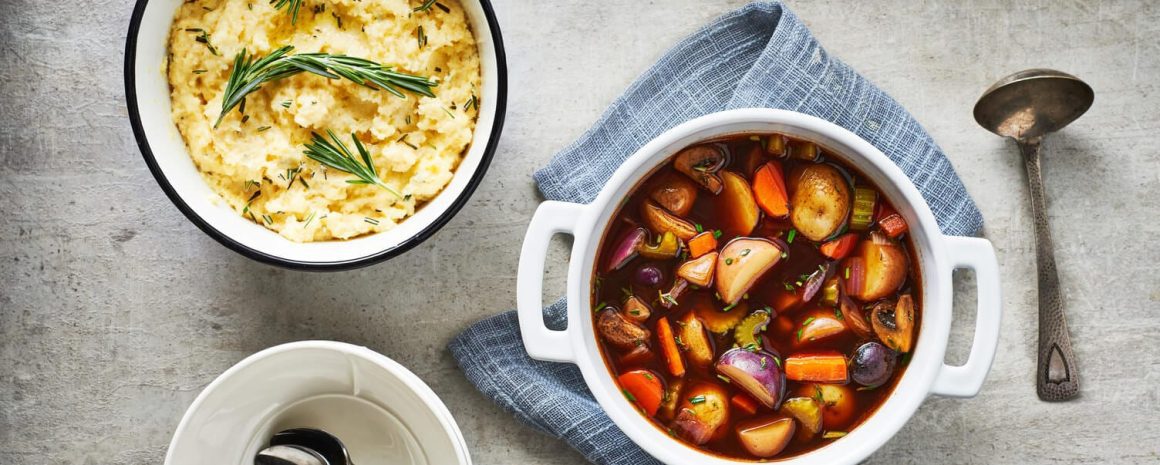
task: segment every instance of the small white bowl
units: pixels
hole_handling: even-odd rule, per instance
[[[541,204],[534,215],[523,244],[518,271],[517,305],[522,339],[531,358],[577,364],[592,394],[616,425],[646,451],[667,464],[728,465],[754,462],[724,458],[689,446],[663,432],[641,414],[621,392],[603,360],[593,328],[590,294],[593,266],[599,244],[615,211],[636,185],[679,150],[694,143],[733,134],[777,132],[819,143],[873,181],[907,221],[917,252],[923,307],[917,342],[910,363],[888,398],[871,416],[844,437],[811,452],[777,462],[785,465],[814,464],[842,465],[859,463],[888,441],[905,424],[929,394],[968,398],[978,393],[988,373],[997,348],[1001,310],[999,275],[994,248],[986,239],[942,235],[925,199],[901,170],[873,145],[847,130],[825,120],[792,111],[748,108],[714,113],[686,122],[658,136],[629,157],[608,181],[596,199],[587,205],[548,201]],[[968,361],[962,366],[947,365],[944,361],[952,317],[952,272],[960,267],[974,270],[978,288],[976,327]],[[568,327],[563,331],[545,328],[542,312],[542,284],[547,247],[553,234],[574,235],[567,283]]]
[[[472,143],[450,182],[439,195],[393,229],[349,240],[296,243],[246,219],[220,201],[220,197],[207,185],[193,162],[172,118],[169,85],[163,73],[163,61],[167,53],[168,34],[177,9],[186,0],[137,0],[129,28],[125,56],[125,83],[128,111],[136,140],[150,170],[171,201],[200,229],[227,247],[254,260],[294,269],[323,270],[349,269],[376,263],[401,254],[433,235],[459,211],[482,180],[496,149],[506,109],[507,77],[506,60],[500,30],[489,0],[461,0],[478,43],[482,76],[479,112]]]
[[[279,345],[251,355],[226,371],[201,392],[182,418],[168,449],[164,465],[252,465],[254,457],[275,432],[296,427],[320,428],[340,438],[348,448],[353,463],[361,465],[385,464],[400,465],[471,465],[471,460],[464,439],[449,411],[432,390],[414,374],[389,358],[363,347],[333,341],[305,341]]]

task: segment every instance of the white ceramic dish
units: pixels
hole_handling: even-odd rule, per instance
[[[903,426],[929,394],[964,398],[978,394],[996,352],[1000,321],[1000,288],[996,257],[990,243],[984,239],[944,236],[920,193],[900,169],[872,145],[843,128],[814,117],[790,111],[765,109],[739,109],[703,116],[667,131],[637,151],[616,171],[595,200],[588,205],[546,201],[536,211],[525,238],[519,266],[517,304],[523,341],[531,358],[577,364],[591,392],[618,427],[650,454],[669,464],[722,465],[744,463],[700,451],[670,437],[641,415],[619,390],[603,360],[593,331],[590,291],[593,263],[607,224],[619,204],[639,182],[680,149],[703,140],[739,133],[776,132],[820,143],[871,179],[906,219],[916,248],[922,277],[923,311],[917,343],[910,363],[893,392],[875,414],[844,437],[825,447],[778,463],[842,465],[859,463],[881,446]],[[974,270],[978,287],[978,305],[974,340],[967,363],[960,367],[943,363],[952,317],[952,271],[960,267]],[[562,331],[546,329],[542,314],[542,281],[548,243],[553,234],[574,235],[567,280],[568,328]]]
[[[125,81],[129,115],[139,147],[155,178],[171,200],[194,224],[227,247],[255,260],[291,268],[318,270],[348,269],[375,263],[403,253],[434,234],[464,205],[485,174],[498,142],[506,106],[506,61],[500,31],[489,0],[462,0],[479,47],[482,76],[479,116],[472,143],[451,181],[438,196],[396,227],[388,231],[344,241],[296,243],[244,218],[228,207],[204,181],[193,162],[172,118],[169,86],[162,70],[167,51],[168,33],[177,9],[186,0],[138,0],[131,19],[126,49]]]
[[[332,341],[303,341],[276,346],[251,355],[226,371],[202,391],[184,415],[169,446],[164,465],[253,465],[253,458],[275,432],[296,427],[308,427],[322,429],[339,437],[349,449],[353,463],[363,465],[471,465],[471,460],[462,435],[450,413],[432,390],[410,371],[392,360],[367,348]]]

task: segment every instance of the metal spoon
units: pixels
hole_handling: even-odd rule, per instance
[[[1018,72],[1001,79],[984,92],[974,108],[974,117],[981,126],[999,135],[1015,139],[1024,159],[1034,215],[1038,264],[1039,322],[1039,342],[1037,376],[1037,391],[1039,398],[1045,401],[1064,401],[1079,395],[1078,374],[1067,328],[1049,226],[1045,209],[1045,199],[1040,168],[1040,145],[1047,135],[1061,129],[1085,113],[1092,105],[1094,94],[1090,86],[1072,75],[1049,69],[1031,69]]]
[[[353,465],[346,447],[336,436],[321,430],[312,428],[293,428],[276,433],[270,440],[270,446],[259,452],[255,458],[255,465]]]

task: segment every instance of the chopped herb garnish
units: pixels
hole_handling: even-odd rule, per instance
[[[766,357],[762,356],[760,359],[760,365],[762,369],[765,369],[767,366],[767,361]]]
[[[731,380],[728,378],[722,375],[718,374],[717,377],[726,383],[731,383]]]
[[[719,230],[714,230],[713,234],[715,239],[719,239],[723,234],[723,232],[722,231],[718,229]]]
[[[191,32],[195,32],[199,34],[195,39],[196,42],[203,43],[208,49],[212,54],[216,56],[220,54],[216,48],[212,44],[209,39],[208,32],[203,29],[199,28],[189,28],[185,31]]]
[[[699,223],[695,223],[695,231],[699,233],[704,232],[703,226]]]
[[[849,279],[850,277],[850,269],[851,268],[847,267],[844,270],[844,277],[845,279]]]
[[[421,49],[426,46],[428,42],[428,40],[422,25],[419,25],[416,30],[416,36],[418,45]]]
[[[470,110],[472,108],[478,108],[478,100],[474,92],[467,101],[463,105],[463,110],[466,111]]]
[[[401,142],[406,145],[415,150],[419,150],[417,146],[407,141],[408,134],[405,134],[396,141]]]
[[[811,316],[804,320],[802,324],[803,327],[808,325],[815,320],[815,317]]]
[[[438,2],[435,3],[436,7],[437,7],[446,13],[450,13],[450,8],[443,4]]]
[[[380,224],[379,220],[372,218],[368,217],[364,217],[364,221],[370,224],[374,225],[378,225]]]
[[[840,307],[835,307],[834,312],[835,310],[835,317],[840,320],[844,320],[844,317]]]
[[[203,69],[196,69],[192,71],[195,74],[203,74],[207,72],[207,70]]]
[[[316,212],[312,211],[308,217],[306,219],[305,223],[303,224],[303,228],[306,228],[312,221],[315,218]]]
[[[704,395],[699,395],[689,399],[690,404],[696,405],[697,404],[704,403],[706,400]]]
[[[784,252],[781,253],[781,258],[784,259],[788,257],[788,253]]]
[[[425,12],[429,10],[433,6],[436,4],[436,0],[425,0],[420,6],[413,8],[413,12]]]
[[[594,313],[602,310],[607,307],[607,303],[605,302],[601,302],[594,308]]]
[[[263,214],[262,217],[264,221],[265,221],[267,225],[272,225],[273,221],[272,217],[268,214]]]
[[[827,431],[823,433],[823,439],[835,439],[843,437],[849,433],[842,431]]]
[[[281,102],[281,106],[288,109],[291,107],[292,103],[290,100],[285,100]]]
[[[734,259],[730,257],[731,258],[726,258],[725,263],[727,265],[732,265],[734,260]]]
[[[632,402],[636,402],[636,400],[634,396],[628,391],[627,390],[622,388],[622,392],[627,399]]]
[[[803,331],[802,329],[798,329],[796,333],[796,339],[799,341],[801,341]]]
[[[793,243],[797,233],[796,229],[790,229],[790,230],[787,236],[787,243]]]
[[[783,283],[785,290],[792,292],[795,290],[794,286],[791,284],[787,282],[785,282]]]
[[[262,126],[258,128],[257,127],[257,132],[263,132],[267,130],[271,129],[271,126]]]
[[[727,306],[722,309],[722,312],[727,312],[731,310],[735,307],[736,307],[737,303],[734,303]]]

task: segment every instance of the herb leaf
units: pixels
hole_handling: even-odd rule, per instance
[[[296,24],[298,13],[304,0],[270,0],[276,10],[280,10],[287,7],[287,12],[291,14],[292,20],[292,24]]]
[[[306,72],[332,79],[344,78],[360,85],[373,89],[383,89],[398,97],[405,98],[402,90],[429,97],[435,97],[430,88],[437,86],[435,82],[425,77],[398,72],[387,66],[365,59],[341,55],[322,53],[306,53],[287,55],[294,47],[286,45],[260,58],[251,55],[244,49],[237,54],[222,98],[222,110],[214,126],[216,128],[228,112],[239,105],[244,113],[245,97],[259,89],[263,84]]]
[[[346,180],[352,184],[372,184],[383,188],[397,197],[403,197],[399,192],[382,182],[377,173],[368,151],[352,132],[351,136],[359,155],[357,159],[343,142],[328,128],[327,133],[329,140],[321,135],[311,132],[312,140],[305,145],[305,155],[311,159],[331,168],[354,175],[359,179]]]

